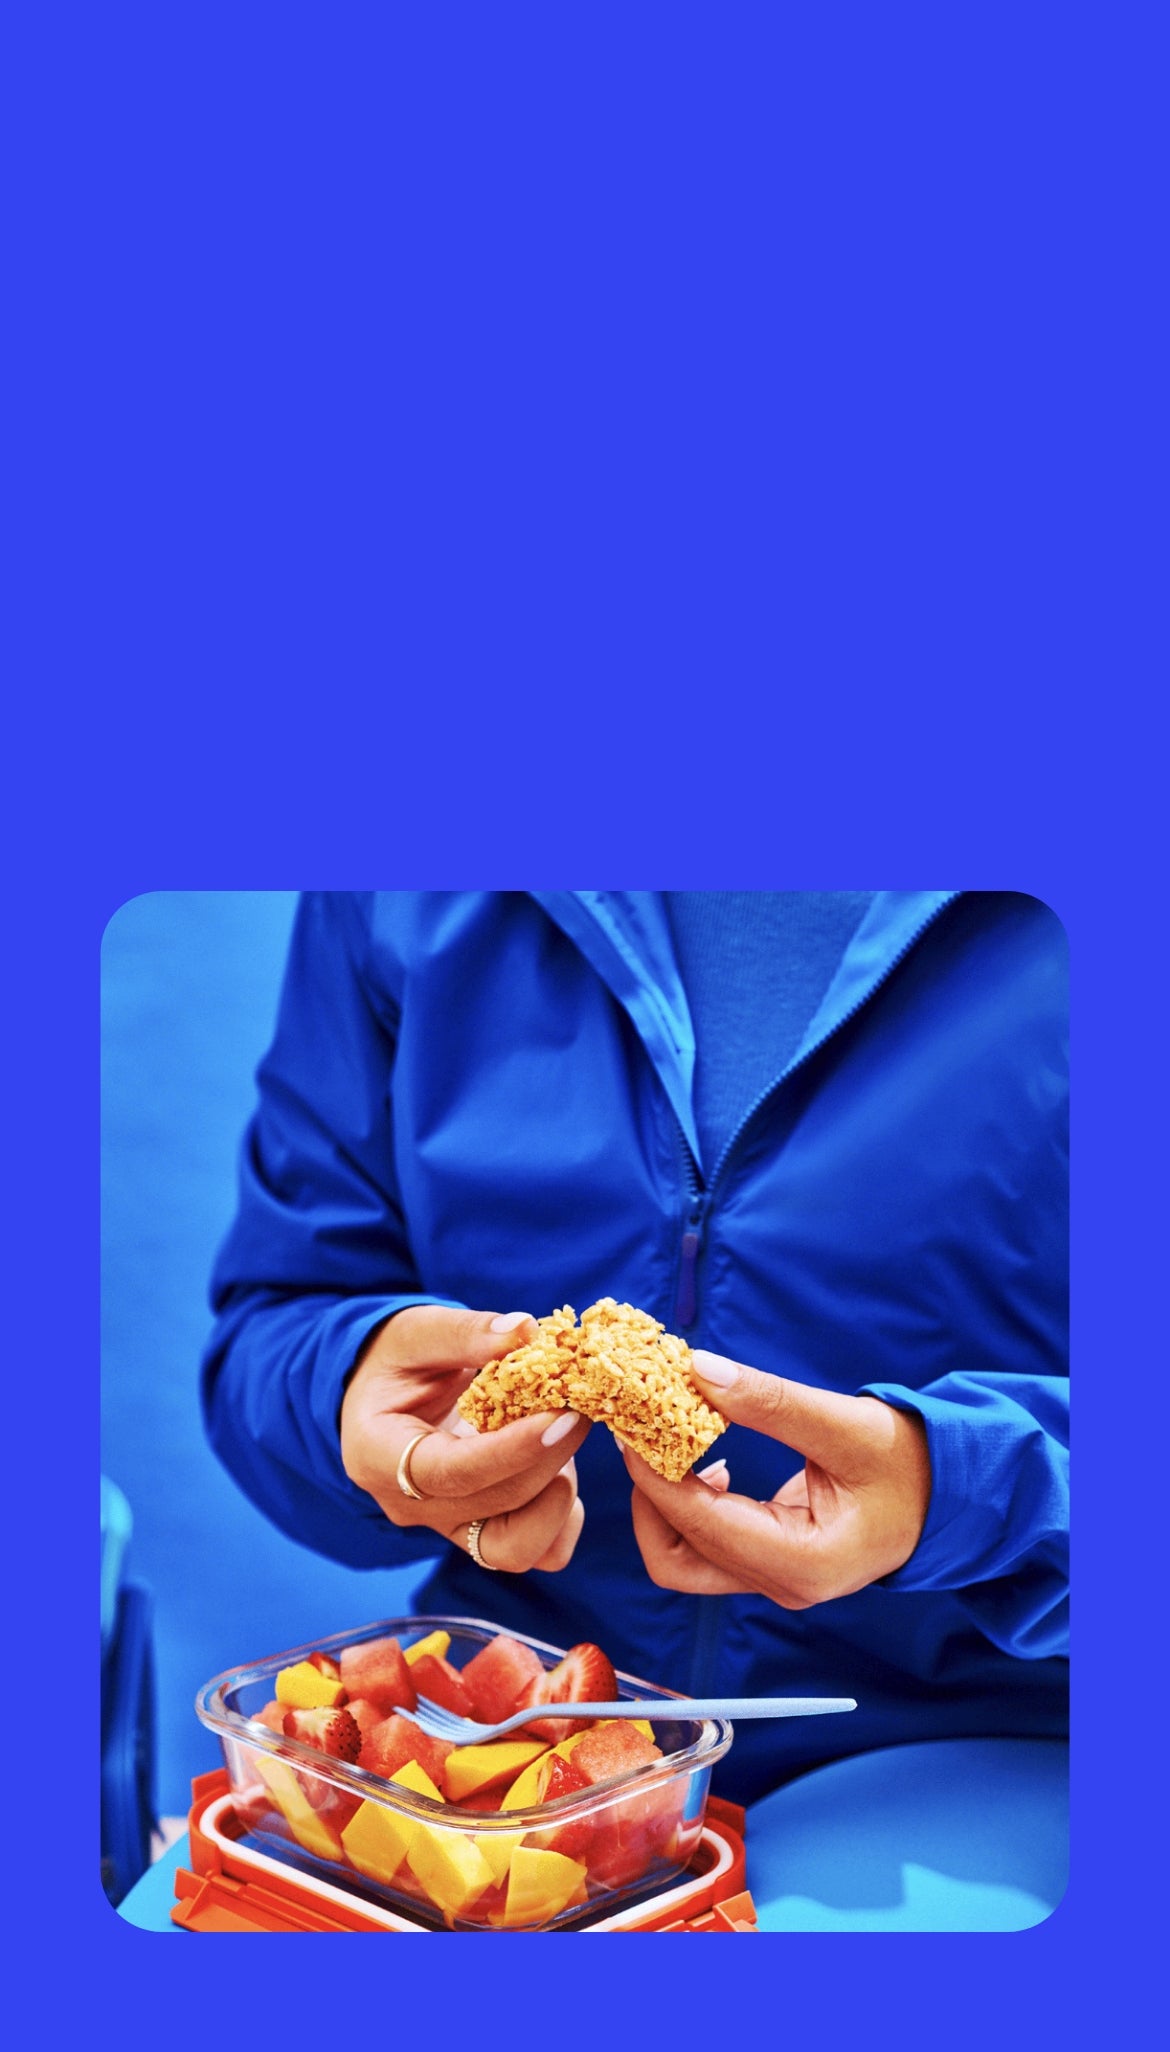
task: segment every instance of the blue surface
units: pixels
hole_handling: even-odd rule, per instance
[[[1016,1931],[1041,1922],[1061,1901],[1068,1879],[1068,1746],[1059,1740],[979,1739],[910,1745],[836,1762],[765,1799],[749,1813],[749,1880],[760,1914],[760,1929],[770,1931]]]
[[[857,1757],[817,1770],[750,1809],[746,1835],[749,1883],[763,1932],[855,1931],[954,1932],[1018,1931],[1041,1922],[1058,1906],[1068,1879],[1068,1747],[1058,1740],[971,1740],[914,1745]],[[143,1929],[170,1930],[175,1868],[188,1862],[185,1837],[133,1889],[118,1913]]]
[[[234,1208],[236,1150],[254,1099],[252,1075],[270,1035],[295,896],[285,892],[156,892],[122,905],[105,932],[102,953],[103,1284],[102,1469],[127,1497],[134,1519],[128,1564],[153,1591],[158,1688],[158,1798],[162,1815],[187,1812],[192,1774],[221,1763],[218,1743],[197,1723],[192,1706],[196,1689],[218,1671],[321,1634],[408,1609],[419,1569],[358,1573],[315,1556],[283,1536],[245,1500],[205,1446],[197,1398],[197,1364],[210,1324],[205,1292],[214,1252]]]

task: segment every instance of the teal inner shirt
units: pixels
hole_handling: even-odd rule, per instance
[[[870,892],[742,892],[663,892],[696,1040],[694,1103],[703,1177],[708,1180],[725,1146],[754,1103],[780,1076],[826,993],[848,945],[877,894]]]

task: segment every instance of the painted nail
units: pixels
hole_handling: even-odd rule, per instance
[[[703,1350],[696,1350],[693,1355],[694,1374],[714,1387],[726,1388],[735,1383],[740,1373],[739,1364]]]
[[[726,1460],[722,1458],[697,1472],[696,1479],[711,1484],[717,1477],[728,1473]]]
[[[489,1330],[494,1333],[500,1333],[512,1331],[528,1321],[529,1314],[520,1312],[508,1314],[499,1314],[490,1320]]]
[[[562,1413],[549,1425],[541,1436],[541,1444],[546,1447],[553,1446],[569,1433],[579,1420],[579,1414],[570,1410]]]

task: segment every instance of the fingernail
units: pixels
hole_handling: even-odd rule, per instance
[[[709,1483],[718,1475],[727,1473],[727,1461],[722,1458],[697,1472],[696,1479]]]
[[[449,1429],[452,1436],[462,1437],[479,1436],[476,1427],[468,1420],[459,1415]]]
[[[501,1333],[511,1331],[528,1321],[529,1314],[523,1312],[507,1314],[499,1314],[491,1319],[489,1327],[490,1332]]]
[[[723,1388],[730,1387],[738,1378],[740,1370],[737,1363],[703,1350],[698,1350],[693,1355],[694,1373],[714,1387]]]
[[[579,1420],[579,1414],[570,1410],[559,1415],[541,1436],[541,1444],[546,1447],[553,1446],[566,1436]]]

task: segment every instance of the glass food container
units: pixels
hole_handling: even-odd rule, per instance
[[[673,1692],[619,1673],[619,1696],[660,1699],[663,1711],[641,1727],[663,1756],[547,1802],[531,1799],[544,1774],[535,1763],[553,1749],[571,1760],[574,1737],[555,1743],[521,1730],[498,1742],[499,1754],[443,1761],[442,1786],[410,1763],[394,1770],[394,1780],[336,1759],[257,1720],[275,1696],[277,1674],[317,1655],[336,1660],[343,1649],[392,1636],[405,1652],[437,1633],[449,1634],[446,1660],[459,1669],[503,1632],[483,1620],[428,1616],[390,1619],[324,1638],[212,1679],[196,1697],[196,1714],[221,1740],[238,1822],[250,1844],[290,1865],[438,1930],[550,1930],[584,1925],[637,1897],[655,1893],[686,1869],[700,1843],[712,1767],[731,1745],[732,1728],[724,1719],[686,1719]],[[512,1631],[505,1636],[536,1653],[545,1669],[556,1665],[563,1650]],[[446,1789],[447,1776],[472,1788],[456,1803]],[[549,1715],[572,1715],[568,1704],[550,1706]]]

